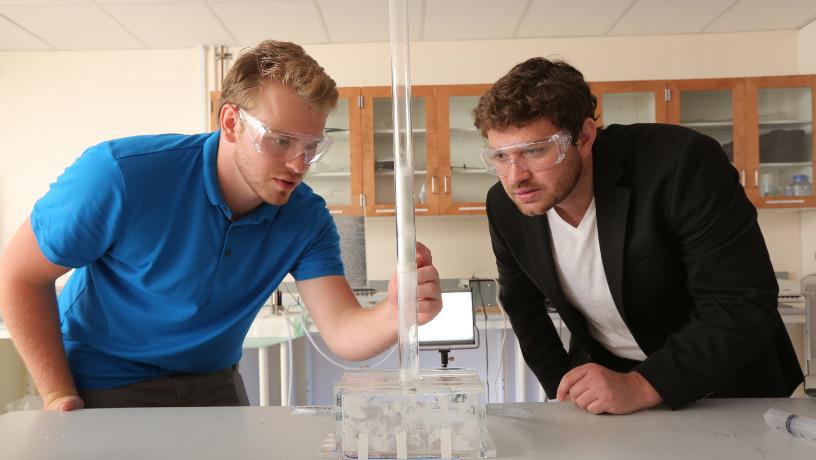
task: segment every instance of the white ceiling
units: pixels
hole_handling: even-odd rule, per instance
[[[282,39],[303,44],[388,41],[388,0],[382,0],[49,0],[0,0],[0,50],[67,50],[179,48],[203,45],[251,46],[266,38]],[[464,40],[548,37],[710,33],[779,30],[797,30],[816,20],[816,0],[417,0],[409,0],[411,40]]]

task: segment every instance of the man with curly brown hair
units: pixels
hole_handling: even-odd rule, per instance
[[[481,154],[487,169],[501,180],[488,192],[487,211],[492,242],[499,272],[500,296],[527,362],[550,397],[571,401],[591,413],[629,413],[664,403],[673,409],[705,397],[773,397],[790,395],[804,378],[777,308],[778,287],[755,213],[720,145],[713,139],[683,127],[657,124],[613,125],[602,129],[596,125],[596,100],[579,70],[563,62],[534,57],[514,67],[483,96],[474,112],[476,125],[490,145]],[[569,351],[564,349],[546,308],[555,308],[571,333]]]

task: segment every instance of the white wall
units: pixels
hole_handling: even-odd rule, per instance
[[[816,20],[798,31],[798,49],[799,73],[806,74],[812,74],[816,73]]]
[[[681,35],[642,37],[609,37],[503,40],[417,42],[411,44],[412,84],[491,83],[517,63],[534,56],[560,56],[581,70],[587,79],[596,81],[695,78],[797,74],[798,68],[798,37],[795,31],[781,32]],[[386,85],[390,83],[388,45],[381,43],[336,45],[310,45],[305,47],[327,70],[341,86]]]
[[[758,213],[758,221],[768,248],[773,266],[776,271],[786,271],[790,273],[790,279],[797,279],[801,277],[802,246],[801,219],[801,212],[797,210],[783,209],[761,209]]]
[[[194,133],[204,129],[202,111],[206,111],[201,95],[204,90],[200,77],[199,50],[184,49],[155,51],[65,52],[0,52],[0,100],[4,104],[0,116],[4,144],[0,159],[0,242],[5,243],[29,212],[35,200],[46,191],[48,186],[85,148],[106,139],[137,134],[172,132]]]
[[[198,50],[181,50],[97,52],[0,52],[0,130],[4,145],[0,153],[0,248],[4,246],[29,213],[33,204],[47,189],[49,184],[87,147],[109,138],[146,133],[177,132],[191,133],[203,130],[206,110],[202,94],[206,91],[199,72],[204,63]],[[25,383],[22,364],[8,341],[0,341],[0,414],[4,411],[6,403],[22,395]]]

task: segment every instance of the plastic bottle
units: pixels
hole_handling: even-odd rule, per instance
[[[791,194],[794,196],[806,196],[811,195],[812,191],[812,187],[807,176],[808,175],[794,175],[791,184],[793,193]]]
[[[785,185],[783,191],[783,195],[786,196],[795,196],[795,189],[793,181],[792,180],[786,184]]]

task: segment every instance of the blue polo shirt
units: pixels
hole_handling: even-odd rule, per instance
[[[297,280],[343,274],[337,231],[321,197],[302,182],[283,207],[265,204],[235,222],[221,192],[215,169],[220,131],[208,134],[141,136],[109,141],[90,148],[51,185],[49,191],[35,204],[30,221],[41,250],[52,263],[76,269],[58,298],[62,335],[70,367],[79,390],[112,388],[176,373],[205,373],[224,369],[239,362],[243,340],[259,308],[288,272]]]

